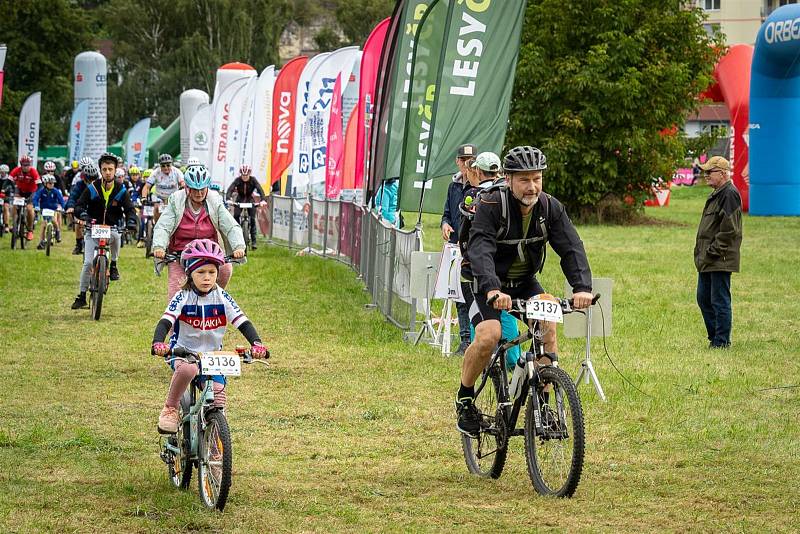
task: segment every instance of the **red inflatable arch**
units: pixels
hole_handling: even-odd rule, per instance
[[[752,45],[738,44],[729,48],[728,53],[721,58],[714,71],[715,83],[702,94],[700,98],[708,98],[715,102],[722,102],[726,104],[731,118],[731,139],[729,159],[733,166],[732,176],[734,184],[741,193],[744,212],[749,210],[749,187],[743,176],[748,172],[749,154],[748,141],[750,80],[751,63],[754,49]]]

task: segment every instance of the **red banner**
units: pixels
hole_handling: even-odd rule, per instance
[[[274,184],[280,180],[283,173],[292,164],[295,120],[295,108],[297,87],[300,75],[308,59],[305,55],[290,60],[281,70],[276,80],[273,95],[271,166],[271,177],[270,184]]]
[[[343,173],[344,146],[342,114],[341,73],[335,79],[331,102],[331,106],[326,150],[327,158],[325,183],[326,189],[326,197],[330,199],[337,199],[342,189]]]
[[[351,120],[357,122],[357,134],[355,162],[355,188],[363,188],[365,156],[368,145],[368,141],[365,137],[366,133],[366,101],[369,100],[370,106],[374,107],[375,103],[376,84],[377,76],[381,60],[381,55],[390,20],[388,17],[378,24],[373,30],[364,45],[360,70],[360,87],[358,104],[354,110]]]
[[[355,189],[355,179],[357,155],[357,146],[358,122],[356,114],[358,109],[357,107],[352,110],[345,134],[344,162],[343,179],[343,189]]]

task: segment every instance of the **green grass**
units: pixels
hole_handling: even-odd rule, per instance
[[[225,514],[210,513],[201,506],[194,481],[189,492],[174,491],[159,458],[155,423],[170,377],[165,365],[147,352],[152,332],[165,304],[166,279],[154,277],[140,249],[124,248],[121,261],[122,280],[111,285],[101,322],[90,321],[89,312],[68,310],[76,289],[80,258],[70,255],[71,242],[57,246],[51,259],[34,250],[10,251],[7,236],[0,241],[0,407],[0,532],[350,531],[530,531],[535,529],[611,531],[697,530],[714,531],[795,530],[800,474],[800,389],[765,389],[800,383],[800,349],[797,256],[800,245],[800,219],[746,217],[741,273],[733,277],[734,315],[733,349],[723,352],[709,352],[694,295],[696,276],[692,261],[694,235],[707,188],[675,190],[670,208],[648,211],[670,225],[579,227],[595,276],[614,278],[614,330],[607,347],[619,367],[648,397],[625,385],[595,344],[595,365],[610,401],[603,404],[589,387],[580,386],[586,416],[587,446],[584,474],[574,499],[556,501],[535,496],[527,476],[520,437],[513,441],[505,472],[499,480],[483,480],[467,475],[454,425],[452,401],[458,382],[460,359],[445,359],[430,347],[411,347],[377,312],[364,309],[368,297],[347,267],[320,258],[295,258],[287,249],[260,247],[245,267],[237,267],[229,289],[269,343],[273,356],[272,368],[249,368],[229,386],[229,416],[234,442],[234,482]],[[561,339],[563,366],[573,375],[579,365],[580,342]],[[553,253],[542,279],[557,294],[564,285]],[[425,248],[439,249],[438,217],[425,217]],[[243,342],[237,331],[231,331],[228,345]]]

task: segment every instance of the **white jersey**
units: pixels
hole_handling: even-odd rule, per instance
[[[169,173],[165,173],[158,168],[147,178],[146,183],[152,186],[155,185],[155,191],[157,196],[163,200],[166,201],[170,195],[179,189],[181,183],[183,183],[183,173],[177,168],[172,166]]]
[[[189,350],[197,352],[221,350],[224,335],[228,324],[238,327],[248,319],[230,295],[218,286],[203,297],[190,289],[180,291],[173,296],[162,317],[171,323],[174,332],[170,340],[172,346],[179,346]]]

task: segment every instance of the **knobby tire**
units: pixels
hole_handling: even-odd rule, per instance
[[[478,438],[473,438],[463,434],[461,436],[463,453],[469,472],[480,477],[498,479],[501,475],[506,461],[508,450],[508,437],[504,422],[497,419],[498,413],[497,409],[498,401],[501,397],[503,389],[501,368],[494,366],[488,370],[490,375],[487,383],[475,401],[476,405],[481,412],[482,428]]]
[[[107,258],[103,255],[98,255],[95,260],[94,267],[94,271],[92,275],[95,279],[95,284],[94,291],[92,295],[92,316],[94,320],[99,320],[101,315],[103,299],[108,284],[107,269]]]
[[[230,431],[225,417],[221,410],[213,410],[206,414],[206,428],[200,433],[199,448],[198,479],[199,493],[205,506],[222,511],[226,503],[231,483],[232,473],[232,452]]]

